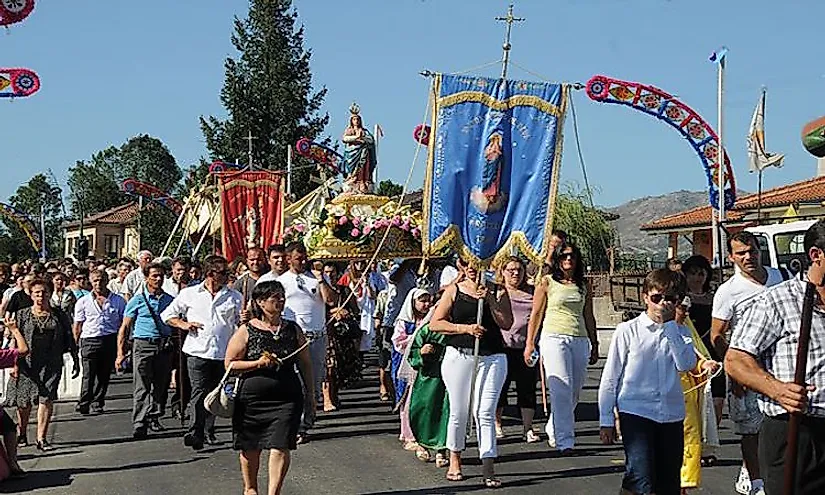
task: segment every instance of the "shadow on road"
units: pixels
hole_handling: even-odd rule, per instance
[[[574,468],[550,473],[546,472],[530,473],[520,473],[513,475],[524,479],[508,481],[509,475],[504,474],[497,475],[503,482],[502,488],[527,487],[538,484],[545,481],[562,478],[592,477],[601,475],[618,473],[624,470],[624,466],[606,466],[608,467]],[[371,492],[365,495],[443,495],[489,490],[482,483],[482,477],[471,476],[461,483],[457,483],[446,486],[423,488],[424,489]]]
[[[182,437],[181,430],[179,429],[171,429],[161,433],[151,433],[149,437],[145,440],[134,440],[131,435],[125,436],[120,436],[108,438],[97,438],[81,440],[76,440],[58,444],[57,447],[78,447],[102,445],[110,445],[128,443],[141,442],[156,439],[164,439]]]
[[[180,461],[171,461],[165,460],[144,462],[117,466],[90,468],[75,468],[32,471],[25,479],[5,481],[0,485],[0,493],[21,493],[37,489],[71,486],[75,476],[87,474],[97,474],[155,467],[188,464],[199,459],[188,459]]]

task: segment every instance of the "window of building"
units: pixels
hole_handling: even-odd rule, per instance
[[[119,252],[119,236],[115,235],[104,235],[104,249],[107,256],[113,257],[117,257]]]

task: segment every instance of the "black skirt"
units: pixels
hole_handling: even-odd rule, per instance
[[[304,398],[300,381],[293,367],[287,365],[278,370],[261,370],[246,374],[242,379],[239,393],[236,398],[232,422],[233,434],[233,449],[243,451],[273,449],[284,450],[293,450],[297,447],[296,441],[302,415]]]

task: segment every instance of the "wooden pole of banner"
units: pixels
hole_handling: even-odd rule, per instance
[[[478,371],[480,347],[480,337],[476,336],[474,344],[473,363],[471,382],[469,406],[466,434],[467,438],[471,437],[472,425],[474,418],[474,408],[473,403],[475,399],[475,393]],[[476,325],[481,326],[483,314],[484,297],[480,297],[477,302]],[[479,269],[476,279],[476,286],[477,290],[481,287],[483,279],[483,272]]]
[[[291,202],[292,196],[292,180],[293,158],[293,152],[291,146],[287,146],[287,166],[286,189],[286,193]]]
[[[807,363],[811,332],[813,309],[816,296],[816,287],[814,283],[808,282],[804,293],[795,368],[794,383],[804,386],[807,368]],[[786,447],[784,458],[784,488],[782,494],[787,495],[796,495],[796,481],[798,458],[799,425],[803,415],[802,413],[792,413],[789,418],[788,425]]]

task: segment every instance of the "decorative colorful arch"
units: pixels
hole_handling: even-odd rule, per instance
[[[653,86],[615,79],[602,75],[596,75],[589,80],[586,86],[587,95],[594,101],[624,105],[656,117],[676,129],[690,144],[700,158],[708,181],[709,202],[713,208],[718,208],[718,157],[719,149],[718,136],[711,126],[692,109],[668,93]],[[725,209],[733,208],[736,198],[735,180],[728,155],[725,151],[725,176],[724,187]]]
[[[40,235],[36,226],[28,216],[14,207],[4,203],[0,203],[0,217],[4,217],[12,222],[25,233],[35,251],[40,252],[42,245]]]
[[[181,213],[183,205],[169,194],[152,185],[131,178],[123,181],[122,190],[131,195],[145,198],[162,206],[168,209],[177,215]]]
[[[341,173],[340,169],[337,165],[345,159],[336,151],[324,145],[312,141],[308,138],[301,138],[296,144],[296,150],[299,155],[306,157],[317,163],[330,168],[337,174]]]
[[[37,92],[40,88],[40,82],[39,78],[35,72],[28,69],[18,68],[0,68],[0,98],[28,97]]]
[[[32,12],[34,8],[35,0],[0,0],[0,26],[6,26],[20,22],[29,16]]]

